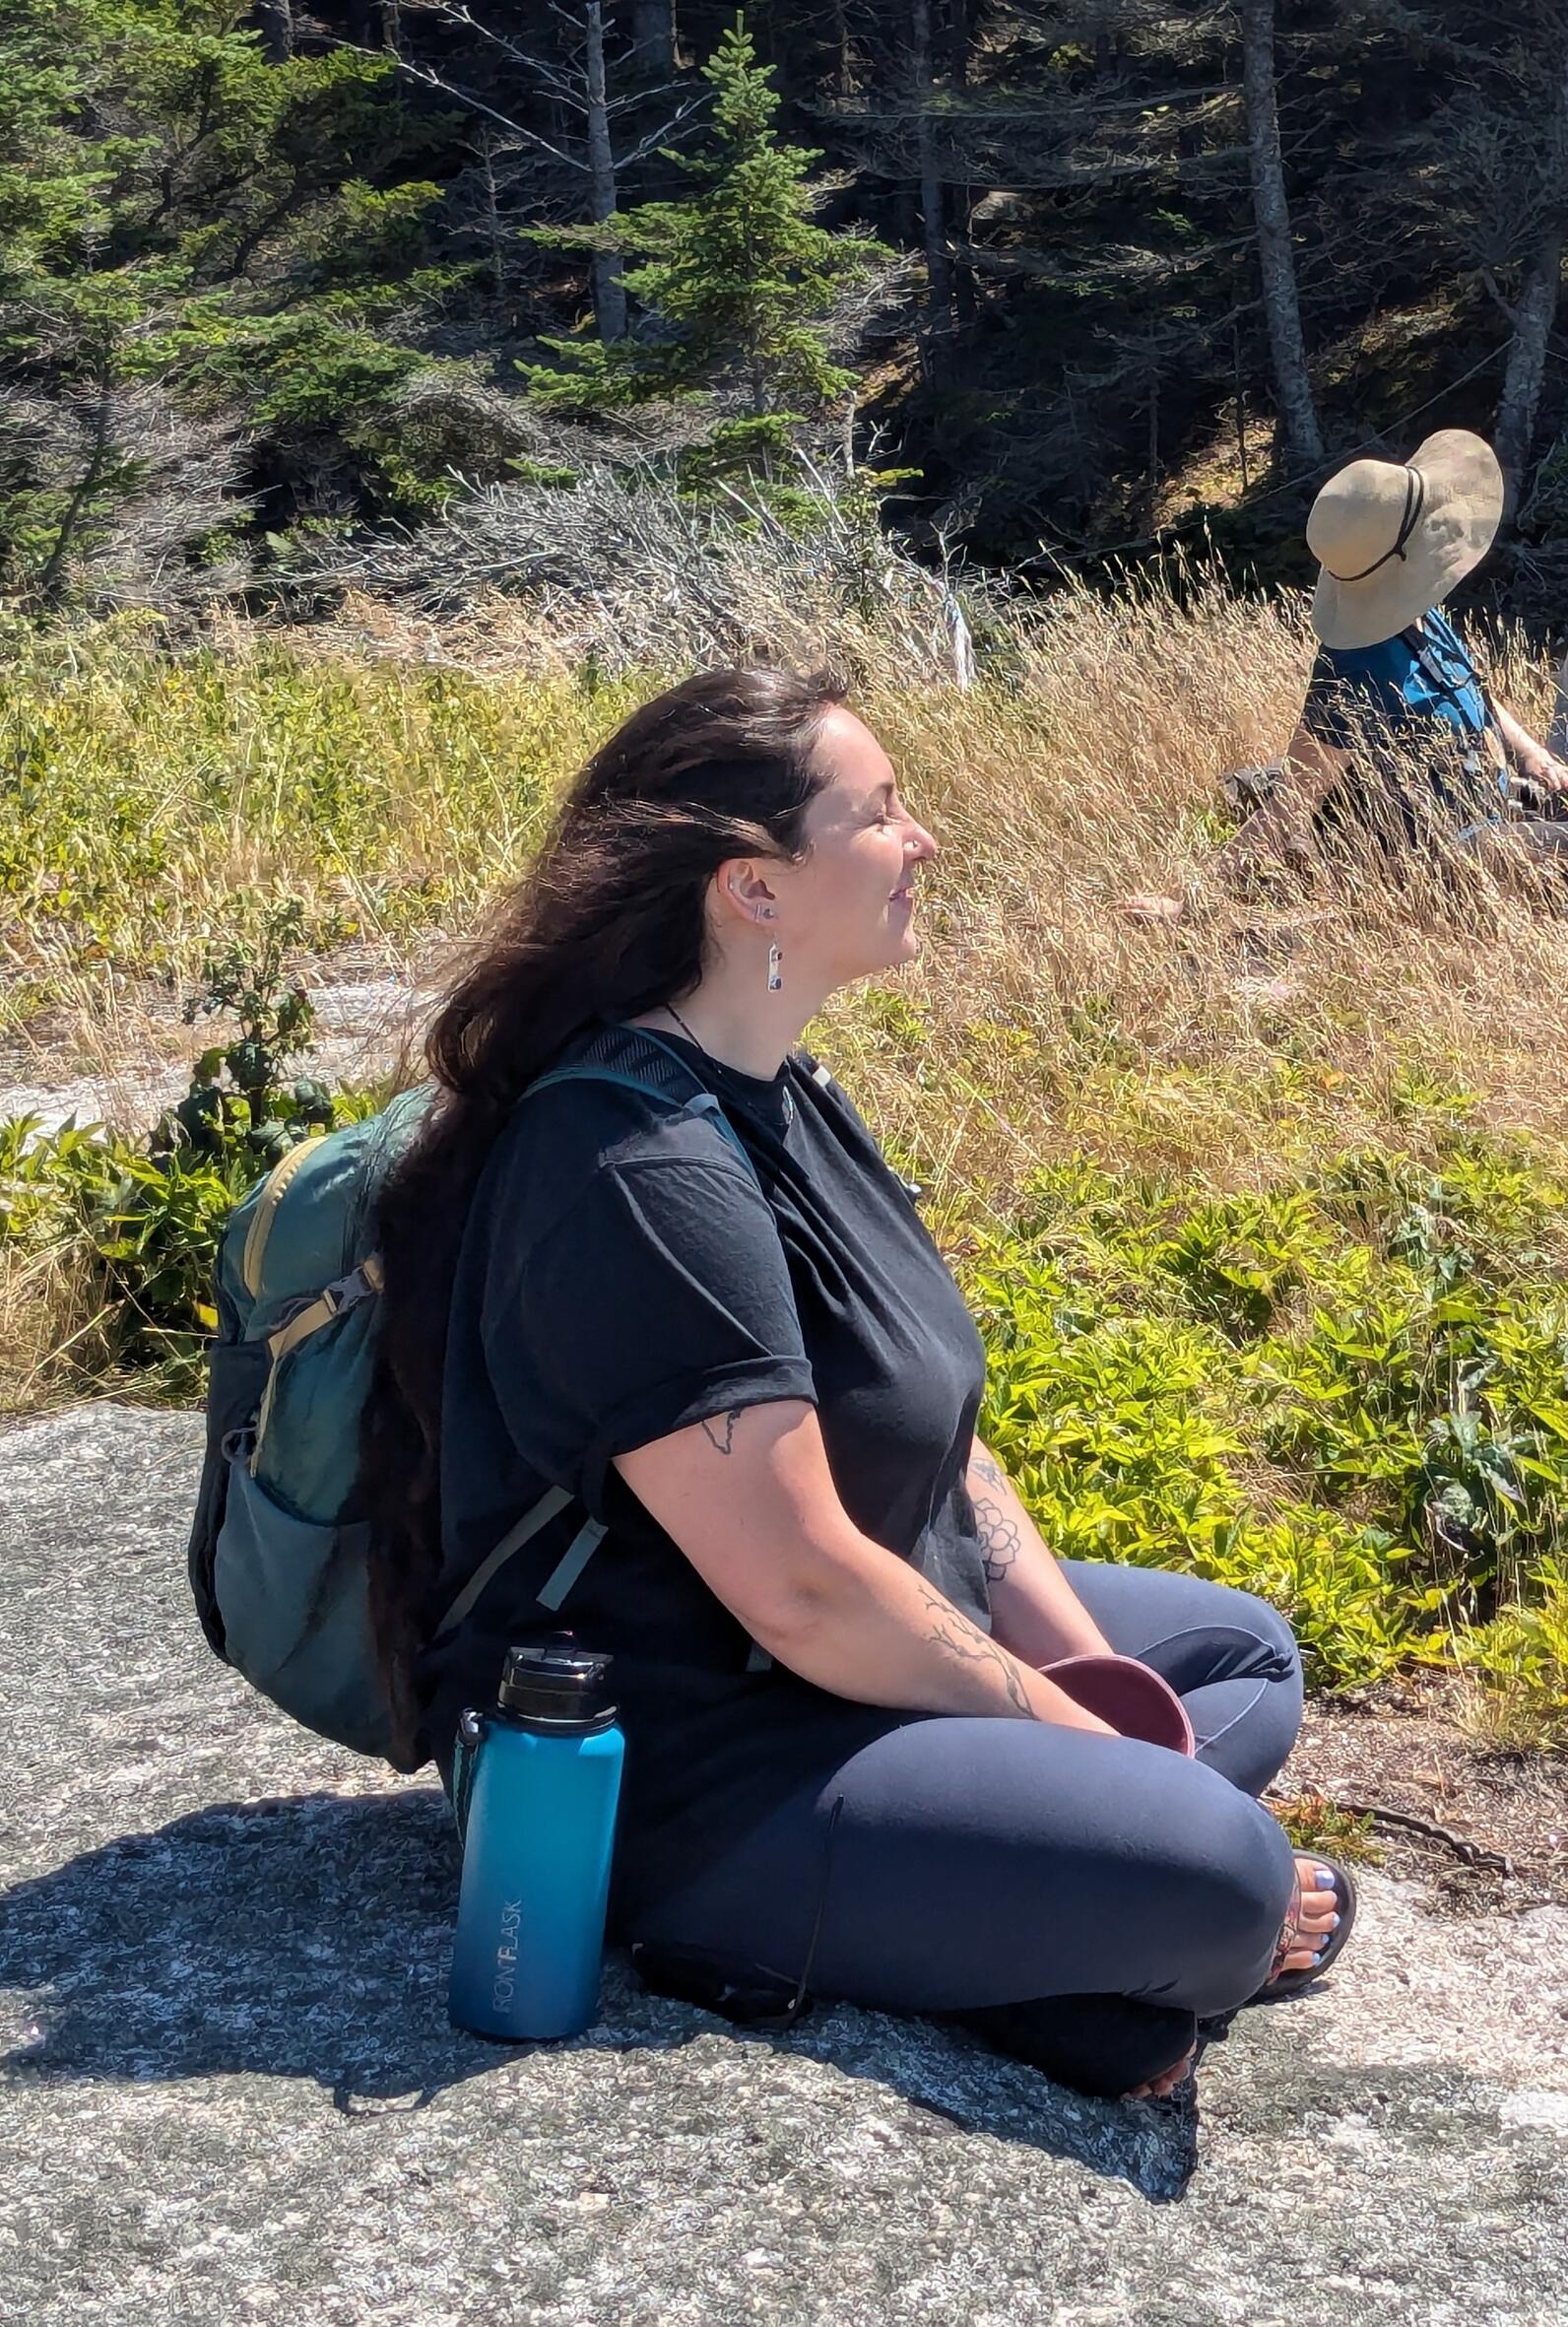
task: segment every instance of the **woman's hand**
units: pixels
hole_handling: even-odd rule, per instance
[[[1528,780],[1550,794],[1559,795],[1568,794],[1568,765],[1541,746],[1529,755],[1520,755],[1518,763],[1519,772]]]
[[[1558,794],[1568,792],[1568,765],[1541,743],[1501,703],[1493,703],[1492,722],[1507,758],[1521,775],[1549,793]]]
[[[1188,908],[1185,899],[1178,896],[1155,893],[1142,893],[1119,901],[1115,909],[1123,918],[1140,925],[1153,927],[1173,927],[1186,917]]]

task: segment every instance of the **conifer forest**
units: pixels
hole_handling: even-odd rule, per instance
[[[1497,442],[1514,498],[1490,583],[1513,611],[1550,616],[1560,593],[1568,485],[1568,366],[1557,315],[1568,200],[1568,9],[1555,0],[5,0],[0,30],[0,590],[28,611],[267,602],[379,539],[406,540],[463,495],[549,490],[605,471],[673,479],[687,499],[774,507],[831,484],[931,563],[959,557],[1030,587],[1216,556],[1239,577],[1304,580],[1303,508],[1333,462],[1364,447],[1405,455],[1432,427],[1472,426]]]

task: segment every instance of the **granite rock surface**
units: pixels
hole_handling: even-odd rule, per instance
[[[0,2316],[37,2327],[273,2321],[463,2327],[490,2319],[580,2327],[883,2327],[887,2321],[969,2327],[1276,2327],[1297,2321],[1535,2327],[1568,2317],[1568,1913],[1438,1920],[1418,1888],[1369,1877],[1355,1951],[1316,1995],[1243,2017],[1203,2066],[1197,2109],[1091,2103],[937,2028],[839,2008],[782,2037],[741,2036],[706,2015],[647,1996],[612,1958],[599,2023],[565,2047],[494,2048],[450,2028],[444,2003],[457,1854],[443,1798],[297,1732],[211,1657],[194,1623],[181,1557],[200,1441],[194,1417],[97,1405],[0,1430],[0,1629],[7,1665],[0,1925]]]

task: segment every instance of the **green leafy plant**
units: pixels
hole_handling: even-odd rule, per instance
[[[221,1160],[237,1151],[267,1168],[298,1141],[332,1124],[331,1095],[315,1078],[296,1077],[285,1091],[280,1078],[286,1062],[311,1049],[315,1015],[303,985],[286,980],[287,954],[304,941],[305,917],[301,902],[291,898],[269,908],[255,949],[232,943],[209,959],[201,989],[184,1006],[185,1024],[227,1013],[238,1023],[234,1040],[205,1050],[195,1064],[189,1094],[163,1120],[152,1138],[155,1156],[187,1146],[206,1159]]]
[[[1551,1745],[1568,1749],[1568,1561],[1550,1555],[1539,1563],[1532,1597],[1509,1607],[1487,1624],[1455,1638],[1456,1658],[1472,1678],[1471,1722],[1486,1741],[1505,1750]]]
[[[140,1143],[73,1122],[46,1136],[34,1116],[0,1126],[0,1243],[27,1250],[72,1249],[83,1271],[81,1297],[91,1316],[83,1354],[113,1374],[137,1368],[160,1393],[183,1398],[199,1394],[206,1343],[218,1323],[212,1293],[219,1245],[229,1215],[256,1180],[298,1141],[369,1111],[370,1095],[333,1095],[311,1076],[285,1079],[288,1064],[309,1054],[315,1026],[307,995],[287,977],[287,957],[305,932],[299,900],[288,899],[268,909],[257,948],[231,943],[211,957],[203,985],[185,1007],[186,1021],[227,1016],[236,1022],[232,1040],[205,1051],[194,1067],[190,1092]]]
[[[989,1349],[990,1386],[981,1429],[1011,1466],[1048,1541],[1064,1555],[1178,1565],[1267,1598],[1291,1620],[1316,1686],[1370,1682],[1412,1660],[1448,1662],[1456,1625],[1497,1668],[1496,1699],[1535,1719],[1552,1672],[1555,1576],[1568,1509],[1568,1308],[1545,1257],[1558,1208],[1558,1186],[1528,1154],[1466,1129],[1463,1147],[1433,1166],[1371,1151],[1350,1155],[1303,1184],[1231,1197],[1113,1172],[1089,1157],[1067,1157],[1034,1178],[1013,1229],[980,1243],[965,1278]]]
[[[1321,1792],[1309,1788],[1297,1795],[1268,1803],[1296,1852],[1323,1851],[1342,1861],[1377,1864],[1385,1854],[1374,1838],[1371,1817],[1346,1811]]]

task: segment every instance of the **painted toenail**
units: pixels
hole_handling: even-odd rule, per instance
[[[1317,1888],[1331,1890],[1335,1889],[1335,1877],[1329,1870],[1319,1867]]]
[[[1335,1913],[1330,1917],[1328,1927],[1331,1931],[1336,1929],[1339,1926],[1341,1918],[1339,1913]]]

